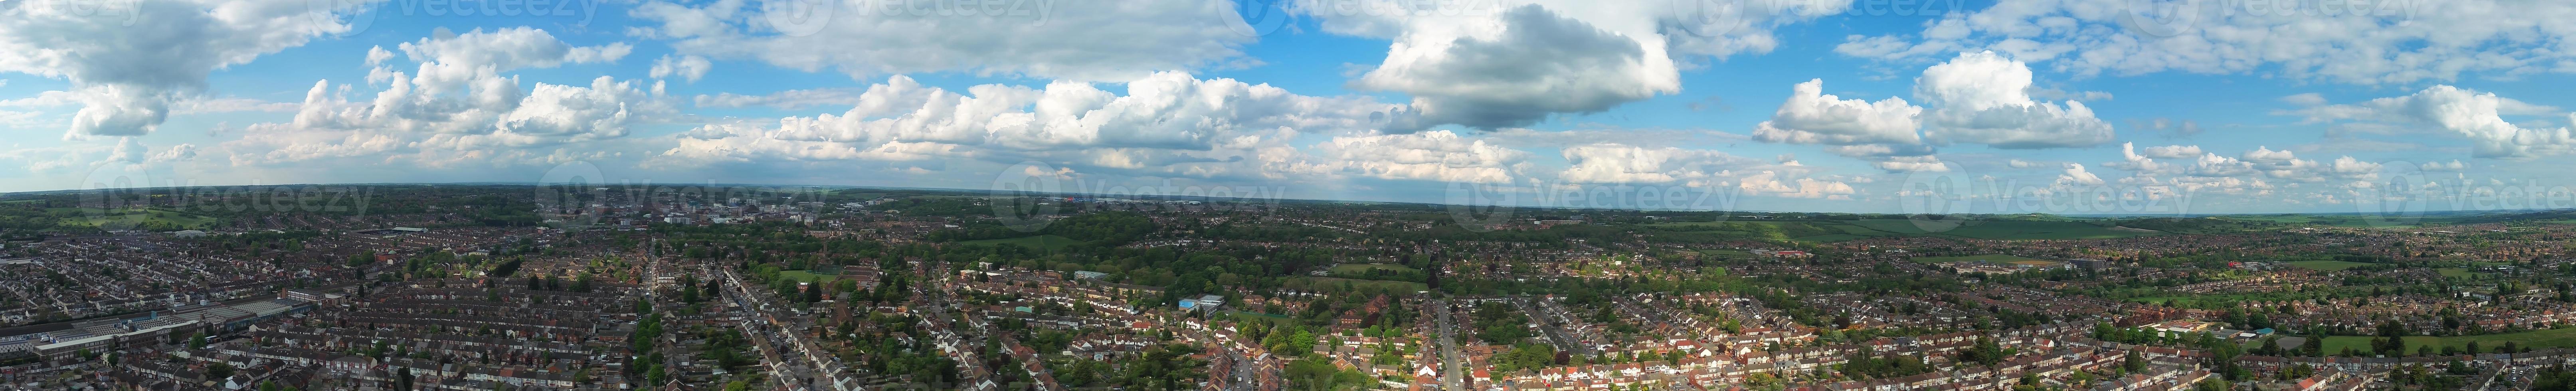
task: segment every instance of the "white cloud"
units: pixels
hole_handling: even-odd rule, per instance
[[[658,79],[674,77],[678,77],[690,82],[694,82],[700,79],[712,69],[712,63],[706,57],[694,55],[678,56],[671,56],[667,55],[656,60],[649,70],[650,77]]]
[[[1759,171],[1761,172],[1739,179],[1737,188],[1748,193],[1798,198],[1813,198],[1846,199],[1857,192],[1855,188],[1844,182],[1807,178],[1783,179],[1778,171]]]
[[[549,68],[570,64],[613,62],[632,52],[632,46],[625,43],[577,47],[559,40],[545,30],[526,27],[513,27],[486,32],[478,29],[459,35],[440,28],[433,36],[398,45],[398,50],[420,65],[413,77],[423,92],[432,95],[442,95],[465,88],[467,84],[494,78],[496,74],[520,69]]]
[[[638,81],[599,76],[585,86],[538,83],[523,89],[516,76],[500,76],[502,70],[551,67],[564,64],[612,61],[629,51],[621,44],[578,48],[558,41],[542,30],[515,28],[486,32],[479,30],[460,35],[447,34],[402,44],[399,49],[420,64],[420,77],[381,65],[387,58],[370,58],[379,64],[367,78],[386,87],[364,102],[349,100],[350,87],[317,80],[289,122],[254,124],[243,128],[243,138],[218,144],[233,155],[234,164],[265,164],[336,158],[395,159],[394,153],[418,152],[408,156],[418,164],[507,164],[506,159],[560,160],[564,155],[586,152],[547,148],[569,143],[622,138],[634,124],[667,121],[678,116],[675,108]]]
[[[1568,1],[1564,0],[1428,3],[1399,0],[1364,0],[1352,2],[1296,2],[1291,10],[1319,18],[1325,32],[1392,40],[1384,61],[1369,69],[1351,84],[1362,89],[1401,92],[1412,96],[1425,126],[1452,123],[1487,129],[1528,125],[1558,113],[1593,113],[1625,103],[1680,91],[1679,71],[1701,56],[1721,58],[1734,54],[1766,52],[1777,45],[1770,28],[1837,12],[1850,4],[1847,0],[1735,3],[1738,18],[1708,17],[1718,9],[1700,10],[1683,3]]]
[[[2431,125],[2466,138],[2472,143],[2472,156],[2486,158],[2527,159],[2543,155],[2564,153],[2576,147],[2576,140],[2568,127],[2535,128],[2518,125],[2504,119],[2502,115],[2535,115],[2555,112],[2558,108],[2525,102],[2447,85],[2436,85],[2409,95],[2376,99],[2352,105],[2325,105],[2287,113],[2306,116],[2310,122],[2352,119],[2424,124]],[[2567,113],[2570,123],[2576,123],[2576,113]]]
[[[1360,89],[1402,92],[1413,96],[1427,123],[1452,123],[1488,128],[1529,125],[1558,112],[1585,113],[1602,111],[1622,103],[1680,91],[1678,73],[1666,50],[1536,5],[1513,7],[1495,18],[1474,23],[1414,23],[1398,36],[1385,62],[1353,82]]]
[[[1670,147],[1645,147],[1611,143],[1565,147],[1560,152],[1570,165],[1559,173],[1559,179],[1572,183],[1587,184],[1669,184],[1678,183],[1694,187],[1713,185],[1716,178],[1729,168],[1756,166],[1759,161],[1710,150],[1695,150]]]
[[[1330,165],[1355,174],[1383,179],[1394,179],[1497,184],[1509,183],[1515,179],[1511,167],[1526,159],[1529,153],[1493,145],[1481,140],[1469,140],[1444,129],[1419,133],[1364,135],[1335,137],[1316,146],[1315,153]]]
[[[2465,169],[2467,165],[2457,159],[2447,162],[2430,162],[2424,163],[2419,166],[2422,171],[2460,171]]]
[[[1013,2],[995,7],[961,7],[953,9],[888,8],[899,4],[882,2],[833,2],[820,12],[792,0],[732,0],[708,2],[647,1],[632,8],[629,15],[654,25],[629,29],[632,35],[668,40],[679,53],[723,59],[751,59],[786,68],[810,71],[835,70],[859,79],[874,79],[899,73],[960,72],[988,76],[1019,76],[1084,81],[1123,81],[1141,78],[1153,72],[1248,64],[1239,47],[1253,42],[1257,36],[1236,33],[1217,13],[1227,4],[1188,0],[1150,0],[1089,3],[1059,7],[1052,1]]]
[[[2169,146],[2148,147],[2143,149],[2141,155],[2152,158],[2163,158],[2178,159],[2195,157],[2204,153],[2198,145],[2167,145]]]
[[[2067,163],[2063,172],[2057,177],[2055,184],[2062,189],[2071,186],[2096,186],[2106,184],[2104,180],[2086,170],[2084,165],[2076,163]]]
[[[1122,96],[1088,83],[1058,81],[1041,89],[999,84],[971,86],[961,93],[923,85],[900,75],[856,93],[850,109],[842,113],[778,119],[773,126],[713,125],[683,135],[675,147],[660,154],[670,163],[757,162],[767,153],[786,154],[789,159],[828,160],[921,160],[924,155],[1003,162],[1033,160],[1064,165],[1087,173],[1264,179],[1291,175],[1332,176],[1347,174],[1392,179],[1447,179],[1482,181],[1503,178],[1502,163],[1520,160],[1517,152],[1454,134],[1395,136],[1375,132],[1384,113],[1402,107],[1361,97],[1319,97],[1296,95],[1275,87],[1226,79],[1197,79],[1185,73],[1166,72],[1127,82]],[[1305,133],[1353,135],[1333,157],[1313,157],[1283,143]],[[1459,165],[1443,169],[1424,159],[1436,156]]]
[[[2270,150],[2266,147],[2258,146],[2258,149],[2246,152],[2242,156],[2243,160],[2255,162],[2285,162],[2295,160],[2295,156],[2293,152],[2286,150]]]
[[[1917,133],[1921,108],[1908,104],[1902,99],[1893,97],[1872,102],[1857,99],[1847,100],[1821,93],[1822,79],[1815,79],[1795,85],[1791,98],[1782,104],[1771,119],[1758,124],[1753,133],[1755,139],[1768,142],[1842,145],[1865,144],[1914,144],[1922,141]]]
[[[2159,151],[2160,148],[2169,149],[2180,146],[2156,147],[2149,147],[2146,154],[2138,153],[2132,143],[2122,143],[2123,161],[2104,163],[2108,167],[2130,171],[2142,176],[2163,174],[2176,167],[2170,164],[2157,162],[2152,158],[2168,158],[2185,157],[2199,153],[2197,147],[2190,148],[2191,153],[2180,156],[2168,156],[2172,150]]]
[[[1887,160],[1873,163],[1873,167],[1892,172],[1947,172],[1951,171],[1948,165],[1941,161],[1935,156],[1926,155],[1922,156],[1903,156],[1891,157]]]
[[[1978,143],[2006,149],[2083,147],[2108,143],[2112,138],[2112,128],[2108,123],[2094,117],[2093,112],[2080,102],[2068,101],[2061,105],[2033,100],[2026,91],[2032,82],[2032,73],[2026,64],[1989,52],[1963,53],[1951,61],[1930,67],[1916,80],[1915,95],[1934,110],[1925,137],[1936,141]]]
[[[146,0],[92,4],[78,8],[67,3],[16,2],[0,13],[0,72],[16,72],[71,81],[71,92],[84,107],[74,114],[66,137],[145,135],[164,122],[173,103],[204,92],[210,72],[306,43],[315,37],[346,32],[350,28],[332,14],[357,2],[311,3],[293,0],[194,1],[172,0]]]
[[[2393,2],[2145,2],[2126,0],[2008,0],[1974,11],[1947,15],[1913,34],[1850,37],[1837,51],[1848,55],[1893,59],[1922,59],[1949,50],[1989,49],[2010,52],[2021,58],[2050,62],[2054,68],[2081,76],[2102,74],[2131,75],[2169,71],[2209,74],[2263,73],[2298,80],[2325,80],[2359,84],[2393,84],[2432,80],[2452,80],[2470,72],[2509,77],[2542,72],[2575,73],[2576,51],[2566,50],[2563,37],[2570,34],[2563,21],[2576,16],[2576,3],[2551,1]]]

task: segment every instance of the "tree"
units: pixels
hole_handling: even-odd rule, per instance
[[[202,333],[198,333],[193,336],[189,346],[190,349],[195,350],[200,350],[205,348],[209,345],[208,337]]]
[[[208,366],[204,373],[207,379],[219,379],[232,376],[237,370],[229,364],[218,361],[213,363]]]

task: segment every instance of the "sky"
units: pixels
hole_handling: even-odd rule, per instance
[[[265,186],[318,183],[467,182],[843,185],[1602,208],[1920,213],[2184,214],[2486,210],[2576,207],[2567,186],[2576,99],[2576,2],[2533,0],[2258,1],[2254,0],[1320,0],[1286,1],[1134,0],[0,0],[0,192],[148,186]]]

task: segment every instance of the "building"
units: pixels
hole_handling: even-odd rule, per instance
[[[1221,307],[1224,302],[1224,296],[1209,294],[1194,298],[1181,300],[1178,304],[1179,308],[1186,310],[1207,311],[1214,311]]]

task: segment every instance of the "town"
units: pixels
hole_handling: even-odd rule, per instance
[[[561,193],[524,185],[382,185],[368,190],[364,209],[259,211],[177,202],[92,206],[73,193],[0,196],[0,390],[1196,390],[1605,391],[1648,390],[2567,390],[2576,379],[2576,258],[2564,242],[2576,237],[2575,211],[2529,211],[2428,216],[2393,224],[2330,214],[2136,218],[2002,215],[1933,224],[1905,215],[1525,208],[1510,220],[1458,224],[1437,205],[983,193],[855,188],[674,188],[621,185]]]

